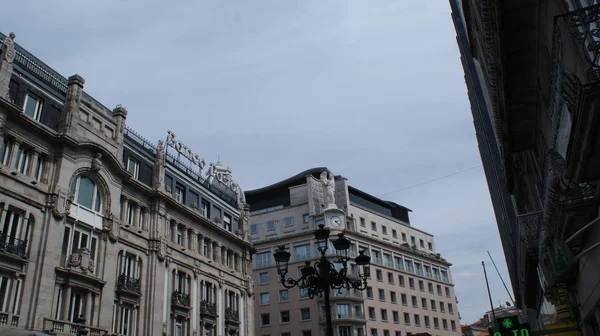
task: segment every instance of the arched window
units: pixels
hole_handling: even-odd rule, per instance
[[[92,180],[85,176],[79,176],[74,183],[72,189],[72,194],[74,198],[74,202],[79,205],[94,211],[100,212],[101,206],[101,199],[97,184]]]

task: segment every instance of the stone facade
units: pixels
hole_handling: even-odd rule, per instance
[[[0,327],[43,331],[71,335],[85,327],[91,335],[117,334],[122,335],[254,335],[251,261],[254,249],[249,240],[247,207],[239,190],[229,190],[216,179],[210,181],[185,166],[161,140],[157,147],[126,127],[127,110],[120,105],[111,111],[83,91],[85,80],[77,74],[66,79],[14,43],[15,34],[0,35],[1,45],[0,62]]]
[[[354,259],[361,250],[371,257],[371,274],[366,291],[344,290],[331,292],[331,312],[335,336],[394,336],[424,333],[435,335],[458,335],[460,331],[459,313],[449,263],[436,252],[433,236],[410,225],[408,215],[409,209],[377,198],[350,186],[344,177],[335,176],[335,207],[324,208],[323,188],[319,176],[327,168],[315,168],[270,186],[245,192],[251,210],[250,223],[251,240],[257,249],[254,262],[255,298],[255,331],[256,335],[309,336],[325,335],[325,315],[324,300],[321,296],[310,299],[306,292],[297,288],[286,289],[280,281],[273,254],[281,246],[285,246],[291,254],[289,265],[289,277],[299,279],[300,269],[309,261],[314,262],[320,255],[312,232],[322,223],[331,230],[331,241],[341,231],[351,241],[350,256]],[[348,266],[349,278],[358,279],[358,268],[352,260]],[[333,248],[331,243],[328,255],[333,256]]]
[[[600,274],[597,267],[600,262],[600,154],[600,111],[597,107],[600,102],[600,51],[596,42],[600,20],[600,3],[591,0],[572,1],[558,0],[536,1],[459,0],[450,1],[477,137],[517,306],[523,311],[533,330],[559,329],[563,332],[577,331],[587,335],[600,335]]]

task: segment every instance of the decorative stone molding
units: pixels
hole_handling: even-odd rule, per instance
[[[108,213],[110,214],[105,215],[103,222],[103,230],[107,232],[108,233],[108,237],[113,243],[117,242],[119,237],[120,227],[121,226],[114,222],[116,222],[116,216],[112,213]]]
[[[75,269],[85,274],[89,272],[92,273],[94,272],[94,261],[90,257],[90,252],[88,248],[81,248],[77,250],[77,251],[70,255],[68,265],[69,269]]]
[[[70,204],[71,204],[70,200],[65,193],[64,193],[59,189],[57,192],[49,195],[48,207],[49,207],[53,216],[57,220],[63,220],[70,212]],[[64,212],[60,211],[64,208]]]
[[[11,32],[8,37],[5,38],[0,48],[0,98],[3,98],[9,101],[10,99],[9,90],[9,86],[10,80],[12,76],[13,68],[12,64],[15,56],[15,52],[14,45],[15,34]]]
[[[101,169],[103,165],[101,161],[102,154],[98,152],[98,153],[95,154],[91,162],[90,171],[96,173]]]

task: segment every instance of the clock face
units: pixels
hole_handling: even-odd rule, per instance
[[[331,225],[335,227],[339,227],[341,225],[341,221],[340,217],[336,216],[332,216],[330,220]]]

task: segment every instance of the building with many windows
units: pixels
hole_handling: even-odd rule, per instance
[[[232,179],[230,170],[219,163],[208,165],[205,177],[200,173],[207,163],[176,139],[172,131],[156,146],[126,127],[127,110],[119,105],[111,111],[83,91],[84,79],[76,74],[66,79],[14,42],[14,34],[0,36],[0,246],[0,328],[42,330],[71,335],[84,328],[92,335],[219,335],[253,335],[251,260],[254,249],[249,240],[247,208],[240,188]]]
[[[600,110],[596,108],[600,102],[600,49],[598,44],[600,21],[600,4],[595,0],[502,1],[496,0],[450,0],[460,53],[479,147],[516,302],[535,331],[547,329],[581,332],[587,335],[600,335],[600,225]]]
[[[285,246],[291,254],[289,266],[291,277],[299,278],[299,269],[307,262],[320,256],[312,232],[322,223],[332,231],[331,236],[342,231],[352,242],[349,255],[355,257],[358,251],[365,251],[371,258],[369,287],[363,292],[355,290],[332,293],[331,302],[335,336],[403,336],[426,332],[435,335],[458,335],[460,331],[459,317],[449,263],[436,252],[433,236],[410,225],[408,209],[392,202],[382,200],[350,186],[344,177],[335,176],[335,208],[325,207],[323,180],[333,177],[327,168],[314,168],[267,187],[245,192],[247,201],[250,206],[250,236],[257,250],[254,261],[255,301],[255,335],[286,336],[296,335],[309,336],[325,335],[324,302],[322,298],[309,299],[305,289],[285,289],[280,282],[273,255],[276,247]],[[350,276],[357,276],[357,266],[351,262],[348,267]]]

